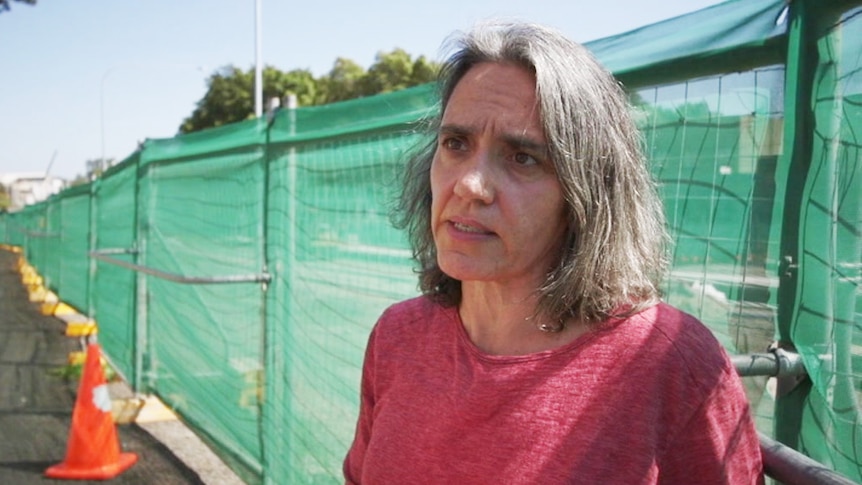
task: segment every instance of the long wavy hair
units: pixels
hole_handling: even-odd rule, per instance
[[[655,303],[660,297],[659,285],[667,266],[667,235],[662,206],[642,152],[642,140],[634,122],[626,94],[614,77],[583,47],[554,30],[535,24],[515,22],[484,23],[452,39],[454,53],[444,62],[439,78],[440,112],[428,125],[431,140],[416,151],[406,164],[402,179],[403,189],[393,218],[396,226],[407,230],[418,267],[420,290],[445,306],[459,305],[461,298],[461,282],[446,275],[438,265],[431,225],[431,196],[430,169],[437,144],[436,135],[441,118],[456,85],[473,66],[485,62],[514,63],[534,73],[540,113],[549,150],[567,205],[567,229],[564,250],[538,290],[537,315],[556,323],[559,330],[572,317],[591,324],[611,317],[632,314]]]

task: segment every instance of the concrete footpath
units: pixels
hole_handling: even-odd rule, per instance
[[[65,483],[107,483],[101,482],[53,480],[42,477],[45,469],[62,461],[65,457],[77,384],[56,375],[68,362],[70,353],[82,350],[80,339],[65,336],[66,323],[55,316],[44,316],[30,299],[17,268],[18,254],[0,248],[0,484],[19,485]],[[239,485],[243,482],[187,428],[154,397],[134,396],[123,383],[109,385],[115,409],[127,414],[117,426],[122,451],[136,453],[139,461],[125,472],[106,482],[120,484],[202,484]]]

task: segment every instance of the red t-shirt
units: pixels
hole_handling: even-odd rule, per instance
[[[763,482],[759,444],[743,388],[725,352],[709,330],[695,318],[663,303],[626,319],[608,321],[594,331],[560,348],[523,356],[496,356],[483,353],[468,338],[455,308],[444,308],[421,296],[395,305],[382,314],[370,337],[363,370],[360,413],[355,438],[344,464],[345,483],[358,484],[686,484],[750,484]]]

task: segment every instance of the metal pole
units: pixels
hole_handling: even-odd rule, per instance
[[[857,483],[803,454],[760,433],[759,437],[765,474],[770,477],[786,485],[858,485]]]
[[[761,353],[738,355],[731,356],[731,360],[735,367],[738,374],[742,377],[754,376],[797,377],[806,375],[806,370],[804,364],[800,355],[794,352],[790,352],[783,349],[778,348],[766,353]]]
[[[89,256],[94,259],[135,271],[141,273],[153,276],[176,283],[197,285],[208,284],[251,283],[267,283],[271,280],[271,276],[267,273],[255,274],[243,274],[219,276],[189,277],[159,270],[113,258],[98,251],[90,251]]]
[[[255,117],[259,119],[262,115],[263,100],[262,71],[262,21],[261,6],[262,0],[255,0],[255,89]]]

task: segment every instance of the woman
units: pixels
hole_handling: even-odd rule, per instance
[[[530,23],[481,26],[465,36],[441,73],[441,110],[433,143],[408,163],[400,209],[420,267],[420,297],[394,305],[383,314],[371,334],[364,363],[360,414],[355,438],[344,464],[346,483],[652,484],[657,483],[749,484],[763,481],[758,441],[740,381],[721,346],[701,322],[659,301],[658,285],[665,268],[665,233],[661,207],[640,150],[640,142],[621,87],[583,48],[554,31]]]

